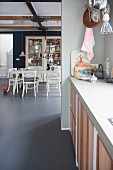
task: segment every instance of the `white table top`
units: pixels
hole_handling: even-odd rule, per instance
[[[14,73],[20,73],[30,71],[35,71],[43,73],[49,73],[47,72],[52,73],[58,73],[62,71],[59,69],[52,70],[40,69],[21,69],[19,70],[10,70]]]
[[[82,101],[83,105],[85,108],[88,115],[96,128],[98,133],[107,149],[113,160],[113,127],[108,120],[108,118],[113,118],[113,84],[109,83],[106,83],[103,79],[103,81],[98,80],[96,83],[92,83],[89,81],[87,81],[79,80],[74,77],[70,77],[70,79],[75,88],[76,91],[79,96],[81,101]]]

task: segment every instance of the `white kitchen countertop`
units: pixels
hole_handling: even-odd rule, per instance
[[[108,122],[108,118],[113,118],[113,84],[109,83],[107,83],[103,80],[97,80],[97,82],[96,83],[92,83],[89,81],[79,80],[74,77],[70,77],[70,80],[73,85],[74,85],[76,92],[80,98],[81,101],[86,111],[92,122],[96,128],[98,133],[107,149],[113,160],[113,127],[109,121]]]

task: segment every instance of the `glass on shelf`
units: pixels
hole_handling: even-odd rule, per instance
[[[60,52],[60,46],[59,45],[55,47],[55,51],[58,52]]]
[[[55,45],[51,45],[49,48],[49,52],[54,53],[55,51]]]
[[[52,45],[50,44],[55,45],[61,44],[60,43],[60,39],[47,39],[47,45]]]
[[[33,57],[35,58],[29,58],[28,61],[28,66],[42,66],[42,59],[41,58],[37,58]]]
[[[42,40],[40,39],[29,39],[28,44],[29,46],[38,45],[42,45]]]
[[[37,52],[41,52],[42,50],[42,46],[40,45],[32,45],[34,46],[29,46],[28,51],[38,50],[37,51]]]
[[[60,65],[61,64],[60,53],[61,49],[60,51],[60,44],[61,40],[57,38],[58,39],[54,38],[54,40],[52,37],[51,39],[47,39],[46,44],[46,48],[49,49],[49,53],[50,53],[52,54],[48,54],[47,57],[50,58],[52,57],[54,59],[52,61],[53,65]]]

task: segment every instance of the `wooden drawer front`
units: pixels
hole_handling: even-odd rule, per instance
[[[98,135],[97,142],[97,170],[113,170],[113,161],[107,151],[104,145]]]

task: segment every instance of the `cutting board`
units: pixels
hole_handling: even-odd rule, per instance
[[[90,63],[90,61],[87,57],[87,52],[82,51],[78,50],[73,50],[71,53],[71,75],[74,76],[74,68],[78,61],[80,61],[80,58],[82,58],[82,61],[85,62]]]

